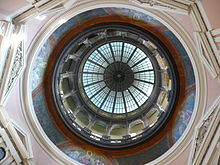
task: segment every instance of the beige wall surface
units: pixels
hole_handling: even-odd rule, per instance
[[[207,16],[212,28],[212,30],[217,29],[219,29],[220,27],[220,15],[219,17],[220,11],[220,0],[202,0],[202,3]],[[217,44],[220,51],[220,42],[218,43]]]
[[[204,8],[210,23],[211,23],[211,25],[213,29],[220,28],[220,21],[219,17],[220,11],[220,1],[218,0],[203,0],[201,1],[202,3]]]
[[[11,94],[6,105],[6,108],[7,112],[11,118],[26,134],[30,136],[31,145],[33,152],[33,160],[36,165],[60,165],[50,157],[43,149],[36,140],[35,136],[32,134],[30,129],[28,126],[22,110],[22,108],[20,100],[20,86],[19,82],[17,82],[13,89]]]

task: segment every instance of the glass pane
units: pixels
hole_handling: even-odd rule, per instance
[[[91,53],[84,65],[82,77],[86,95],[90,98],[92,103],[104,111],[109,112],[107,113],[121,114],[133,111],[145,103],[152,92],[154,84],[154,73],[152,64],[150,60],[144,52],[139,48],[129,43],[117,41],[105,44],[101,46]],[[107,67],[116,62],[122,62],[130,67],[134,74],[134,80],[132,85],[127,89],[123,91],[115,91],[111,88],[110,90],[105,82],[105,74],[107,74],[105,71]],[[120,72],[126,72],[126,70],[119,67],[118,72],[123,75],[124,74]],[[114,82],[117,86],[117,83],[114,77],[114,73],[108,73],[113,75],[111,82]],[[124,98],[122,97],[124,93]]]

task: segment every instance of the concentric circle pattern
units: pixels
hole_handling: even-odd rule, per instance
[[[154,70],[152,64],[150,60],[144,52],[139,48],[129,43],[123,42],[111,42],[100,46],[94,51],[90,55],[84,65],[82,75],[83,86],[86,94],[93,104],[102,110],[109,113],[120,114],[127,113],[135,110],[144,104],[151,94],[154,86]]]
[[[69,129],[80,137],[88,142],[101,147],[110,148],[122,148],[132,146],[151,138],[164,124],[169,116],[173,108],[177,94],[177,80],[173,64],[167,51],[153,35],[142,29],[133,25],[114,22],[93,26],[83,31],[72,38],[62,51],[56,63],[53,79],[53,94],[58,111],[63,121]]]
[[[196,104],[199,100],[196,91],[199,89],[196,84],[194,69],[190,59],[194,55],[188,55],[187,50],[192,50],[179,42],[189,40],[184,34],[175,36],[174,31],[182,32],[182,28],[176,27],[171,30],[158,20],[167,17],[158,15],[143,10],[125,5],[124,8],[110,7],[98,8],[97,4],[93,9],[79,5],[71,12],[67,12],[61,17],[70,19],[58,27],[57,21],[53,22],[54,28],[48,26],[39,31],[39,37],[33,45],[27,65],[24,79],[25,105],[27,112],[27,118],[30,122],[34,132],[39,135],[40,141],[46,148],[54,148],[48,152],[67,165],[65,153],[75,164],[79,163],[86,164],[121,164],[132,165],[136,163],[146,164],[152,161],[167,160],[176,151],[182,150],[184,144],[190,139],[187,133],[191,129],[191,125],[196,113]],[[109,112],[105,111],[104,99],[98,96],[108,88],[113,92],[117,92],[116,103],[119,96],[123,98],[122,94],[133,85],[141,89],[140,84],[147,85],[148,83],[133,80],[139,75],[138,79],[150,81],[141,63],[133,68],[126,62],[134,49],[125,47],[126,44],[141,50],[145,54],[139,58],[147,57],[151,63],[152,67],[153,89],[149,92],[147,100],[143,99],[143,105],[139,102],[140,98],[131,99],[136,107],[137,103],[140,107],[126,113],[125,108],[120,108],[121,114],[116,108],[116,104],[113,111],[114,98],[115,94],[112,95],[113,101]],[[110,54],[100,51],[109,62],[109,64],[98,53],[91,58],[92,54],[104,45],[109,46],[110,43],[116,60],[113,59],[111,49],[106,49]],[[96,84],[84,87],[87,79],[93,79],[95,83],[100,75],[106,88],[95,88]],[[87,70],[89,74],[83,73],[88,59],[100,64],[106,69],[102,69],[97,65]],[[93,89],[93,97],[86,92],[87,88]],[[122,98],[122,107],[129,106]],[[100,74],[92,74],[89,72],[96,72],[100,68]],[[145,93],[149,89],[141,88]],[[172,153],[168,157],[163,153]],[[168,19],[168,24],[174,22]],[[31,91],[29,92],[29,86],[31,86]],[[104,96],[109,93],[105,91]],[[143,73],[147,76],[142,77]]]

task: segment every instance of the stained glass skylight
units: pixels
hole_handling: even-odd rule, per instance
[[[83,67],[82,78],[83,87],[86,94],[88,98],[95,106],[103,111],[113,114],[123,114],[131,112],[137,109],[141,106],[147,101],[153,90],[154,84],[154,69],[150,60],[146,54],[138,47],[130,43],[121,41],[114,42],[110,42],[100,46],[91,53],[88,57]]]

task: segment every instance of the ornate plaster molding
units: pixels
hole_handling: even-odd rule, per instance
[[[34,165],[32,161],[33,156],[31,144],[29,135],[23,130],[13,121],[11,119],[7,113],[5,109],[5,108],[0,106],[0,147],[4,148],[6,152],[6,158],[0,161],[0,164],[5,165],[23,164],[26,165]]]
[[[16,51],[14,60],[11,72],[10,71],[10,75],[8,83],[7,90],[5,94],[7,96],[13,86],[13,85],[18,77],[19,77],[19,75],[23,68],[24,64],[24,41],[20,41],[20,43],[19,43]]]
[[[6,101],[7,97],[16,81],[19,76],[21,71],[22,71],[24,64],[24,36],[25,26],[23,25],[15,25],[11,23],[8,24],[11,25],[7,28],[11,29],[6,31],[9,31],[5,34],[7,35],[3,37],[3,42],[1,43],[1,47],[0,51],[2,51],[1,58],[0,77],[1,75],[0,84],[0,91],[1,89],[0,98],[0,105],[4,105],[5,101]]]
[[[15,148],[8,135],[6,130],[4,128],[0,127],[0,148],[1,146],[4,150],[6,155],[4,156],[6,157],[1,160],[0,159],[0,164],[5,165],[20,164],[22,162],[20,157]]]
[[[202,3],[199,1],[194,4],[190,6],[191,10],[189,14],[193,21],[195,25],[195,31],[197,42],[197,48],[199,56],[202,61],[213,77],[215,78],[220,75],[220,61],[219,52],[216,43],[215,38],[212,34],[212,28],[209,22],[205,12],[203,8]],[[215,30],[214,33],[215,35]]]
[[[220,157],[220,126],[219,126],[216,131],[214,135],[213,136],[212,140],[207,150],[202,162],[202,165],[208,165],[206,164],[215,165],[219,165],[220,161],[219,159]]]
[[[192,149],[191,155],[192,155],[190,164],[202,164],[204,156],[205,156],[207,152],[207,148],[209,148],[211,142],[219,126],[220,122],[220,96],[213,106],[208,112],[197,126],[196,131],[194,136],[193,145],[193,151]]]
[[[180,13],[185,14],[187,14],[189,10],[188,5],[185,4],[180,2],[169,0],[128,0],[131,1],[133,3],[134,3],[142,7],[148,8],[152,8],[154,9],[167,11]]]

